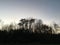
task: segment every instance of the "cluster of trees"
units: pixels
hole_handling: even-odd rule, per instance
[[[29,19],[24,18],[18,21],[20,22],[18,24],[14,23],[12,23],[8,25],[4,25],[4,23],[1,19],[0,22],[0,30],[2,31],[7,30],[5,31],[15,30],[22,29],[27,30],[34,33],[45,33],[54,34],[58,34],[58,29],[59,31],[60,29],[59,25],[55,23],[54,23],[50,26],[49,26],[45,24],[42,23],[44,22],[40,19],[29,18]],[[59,29],[57,28],[59,27]]]
[[[36,42],[34,41],[43,42],[54,42],[55,40],[59,41],[58,40],[60,41],[59,39],[60,39],[59,37],[60,35],[57,35],[53,34],[53,35],[51,34],[56,32],[55,29],[54,31],[52,27],[42,23],[44,22],[40,19],[33,19],[35,18],[26,19],[24,18],[23,20],[22,18],[18,24],[11,23],[13,24],[7,25],[2,26],[2,29],[0,29],[0,42],[8,42],[6,43],[11,42],[20,42],[18,43],[25,42]],[[57,24],[54,24],[54,28],[56,28]]]
[[[21,27],[19,28],[22,29],[24,28],[26,31],[28,29],[30,32],[37,33],[35,32],[40,33],[48,33],[52,34],[52,28],[51,27],[44,24],[43,23],[41,19],[37,19],[32,18],[28,19],[21,19],[19,24],[17,24]]]
[[[42,23],[44,22],[40,19],[33,19],[35,18],[26,19],[24,18],[23,20],[22,18],[18,24],[12,23],[9,25],[3,25],[1,30],[4,31],[4,30],[8,31],[13,30],[24,29],[24,31],[27,30],[30,32],[37,33],[47,33],[52,34],[52,27],[51,27]]]

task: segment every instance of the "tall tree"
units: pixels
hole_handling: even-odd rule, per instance
[[[31,29],[32,22],[33,24],[35,21],[35,19],[31,18],[29,21],[29,29]]]
[[[23,19],[19,20],[22,22],[18,24],[21,25],[22,24],[24,29],[31,29],[31,27],[32,23],[36,20],[32,18],[33,19]]]
[[[25,29],[28,29],[28,19],[26,19],[25,22]]]
[[[23,29],[25,25],[25,23],[26,20],[25,19],[22,19],[20,20],[22,25],[23,25]]]

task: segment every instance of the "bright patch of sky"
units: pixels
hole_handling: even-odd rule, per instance
[[[5,24],[10,24],[8,23],[14,22],[18,23],[21,18],[26,18],[31,17],[35,18],[42,19],[45,24],[49,24],[51,21],[55,21],[56,23],[60,24],[60,0],[0,0],[0,20],[1,18],[3,22],[4,20]]]

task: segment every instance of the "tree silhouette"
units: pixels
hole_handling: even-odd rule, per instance
[[[24,29],[25,23],[25,19],[22,19],[20,20],[22,25],[24,26],[22,26]]]
[[[22,23],[18,23],[20,29],[22,29],[23,28],[23,24]]]
[[[46,25],[42,25],[42,31],[41,29],[42,33],[47,33],[52,34],[52,28]]]
[[[35,21],[35,19],[31,18],[29,21],[29,29],[31,29],[32,22],[33,24]]]
[[[39,42],[40,43],[40,42],[49,42],[49,41],[52,41],[52,40],[55,41],[55,39],[60,41],[60,38],[59,37],[60,35],[56,35],[54,34],[52,35],[52,31],[53,30],[52,27],[49,26],[48,25],[43,24],[43,21],[41,19],[34,19],[34,18],[31,18],[31,19],[21,19],[20,22],[17,25],[13,23],[13,24],[10,24],[10,25],[5,25],[2,27],[2,30],[0,30],[0,42],[6,42],[9,43],[9,42],[17,42],[20,43],[23,42],[24,44],[25,42]],[[56,24],[53,25],[55,26],[55,29],[57,26]],[[16,29],[17,26],[20,28]],[[28,27],[30,27],[28,28]],[[29,25],[29,26],[28,26]],[[2,31],[3,30],[3,31]]]
[[[32,23],[36,20],[34,19],[21,19],[20,21],[22,22],[17,25],[21,25],[19,26],[23,25],[23,28],[26,29],[31,29],[31,27]]]
[[[25,19],[25,23],[24,28],[25,30],[28,29],[28,19]]]
[[[40,33],[41,29],[43,23],[42,20],[34,20],[36,21],[32,24],[32,28],[33,32],[37,32]]]

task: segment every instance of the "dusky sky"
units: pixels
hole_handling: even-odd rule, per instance
[[[0,0],[0,19],[6,23],[6,24],[9,23],[14,22],[15,20],[16,24],[21,18],[26,18],[31,17],[39,19],[42,19],[45,24],[48,24],[52,22],[53,21],[54,21],[59,24],[60,24],[60,0]]]

